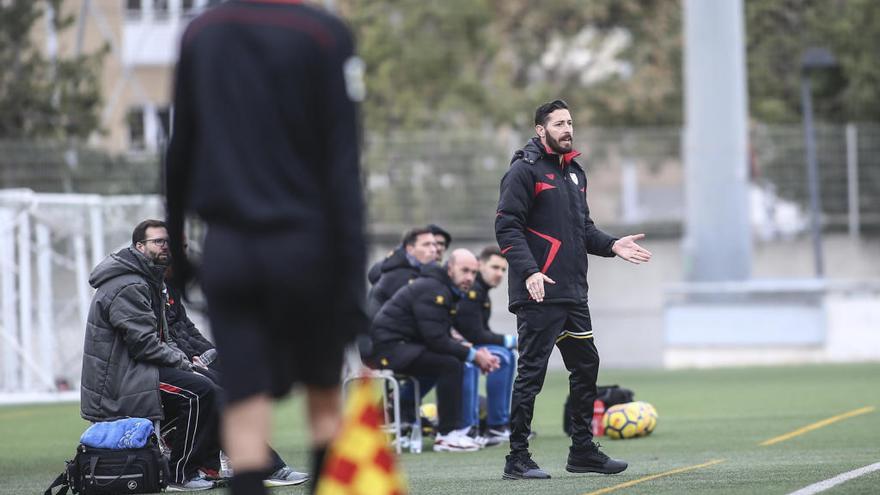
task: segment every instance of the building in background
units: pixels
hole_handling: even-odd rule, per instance
[[[173,73],[178,53],[179,38],[189,21],[213,1],[209,0],[69,0],[63,3],[64,15],[74,15],[75,21],[71,28],[57,34],[48,28],[49,22],[44,22],[34,35],[45,41],[47,54],[63,56],[96,51],[106,44],[110,47],[101,75],[102,95],[101,127],[105,132],[91,136],[89,144],[113,153],[155,153],[167,135]]]

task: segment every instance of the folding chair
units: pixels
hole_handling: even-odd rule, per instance
[[[414,415],[415,419],[408,441],[409,452],[420,453],[422,445],[422,429],[420,413],[421,403],[421,395],[418,380],[414,377],[405,375],[395,374],[390,370],[381,370],[365,369],[358,373],[349,372],[344,380],[342,388],[344,402],[347,396],[349,383],[360,378],[371,380],[377,380],[382,382],[382,394],[384,422],[382,428],[385,433],[393,435],[393,443],[398,454],[402,452],[403,441],[400,400],[400,390],[403,383],[410,381],[413,385],[415,398],[414,403]],[[390,400],[392,408],[390,414],[388,406]]]

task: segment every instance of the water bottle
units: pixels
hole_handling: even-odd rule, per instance
[[[410,436],[410,447],[409,449],[411,453],[421,453],[422,449],[422,432],[421,421],[417,420],[412,426],[412,430]]]
[[[594,408],[591,427],[593,436],[604,436],[604,421],[605,405],[602,400],[596,399],[594,402]]]
[[[222,451],[220,451],[220,476],[223,478],[232,478],[233,474],[232,468],[229,462],[229,457]]]
[[[199,358],[205,367],[209,366],[217,357],[217,351],[215,347],[206,351],[199,356]]]

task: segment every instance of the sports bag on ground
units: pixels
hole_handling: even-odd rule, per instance
[[[632,390],[615,385],[608,386],[598,386],[596,400],[602,400],[606,409],[617,404],[632,402],[634,398],[634,393]],[[571,436],[571,424],[570,415],[571,409],[570,396],[566,398],[563,414],[563,429],[566,435]]]
[[[167,486],[170,474],[167,458],[163,456],[155,438],[153,436],[144,447],[135,449],[111,449],[95,448],[80,444],[77,449],[74,459],[67,461],[65,472],[58,476],[43,495],[52,495],[52,488],[61,487],[56,495],[65,495],[69,489],[75,494],[96,495],[151,493],[159,492]]]

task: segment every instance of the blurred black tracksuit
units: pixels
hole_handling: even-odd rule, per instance
[[[374,346],[373,365],[414,376],[436,377],[437,381],[439,424],[438,430],[442,434],[447,434],[458,426],[461,412],[463,362],[473,360],[475,351],[450,337],[450,330],[461,291],[454,286],[445,268],[433,263],[422,267],[422,276],[396,292],[392,298],[383,306],[373,321],[371,331]]]
[[[351,32],[338,18],[307,2],[276,1],[225,1],[192,20],[182,37],[180,57],[176,73],[172,138],[167,155],[166,176],[168,223],[175,273],[183,277],[191,269],[184,264],[182,244],[185,212],[194,211],[208,224],[201,281],[208,299],[212,328],[220,351],[224,385],[231,403],[264,392],[280,397],[296,382],[323,387],[338,385],[344,344],[368,328],[364,304],[365,240],[355,100],[359,100],[361,63],[354,56]],[[272,332],[240,354],[264,352],[268,360],[232,363],[238,354],[223,350],[236,348],[229,335],[244,339],[269,327]],[[235,367],[248,367],[249,376],[238,379]]]
[[[587,253],[611,257],[615,238],[597,229],[590,217],[586,199],[586,175],[574,158],[580,154],[574,151],[565,155],[561,164],[560,157],[544,147],[538,138],[532,138],[512,159],[511,166],[502,179],[498,209],[495,222],[496,238],[509,263],[509,310],[517,315],[519,359],[511,409],[511,452],[527,451],[535,398],[543,386],[548,360],[554,345],[559,347],[566,367],[570,373],[570,393],[573,404],[571,416],[573,446],[583,446],[592,440],[590,425],[596,391],[599,357],[593,341],[587,294]],[[557,283],[544,283],[545,297],[542,303],[532,301],[524,283],[529,276],[540,271]]]
[[[165,286],[167,294],[165,315],[169,331],[169,335],[174,342],[187,356],[191,361],[194,356],[199,356],[216,347],[202,335],[192,320],[188,318],[187,312],[182,302],[180,292],[175,289],[172,284],[166,282]],[[219,361],[215,358],[206,368],[196,367],[194,370],[210,379],[217,387],[215,391],[219,407],[222,409],[225,404],[225,397],[220,382]],[[286,466],[286,463],[273,448],[269,445],[270,465],[269,472],[274,472]],[[210,462],[205,467],[220,471],[219,449],[218,447],[218,455],[212,457]],[[162,423],[163,439],[166,434],[166,430],[176,429],[177,425],[173,422]],[[217,442],[219,446],[219,438]]]

